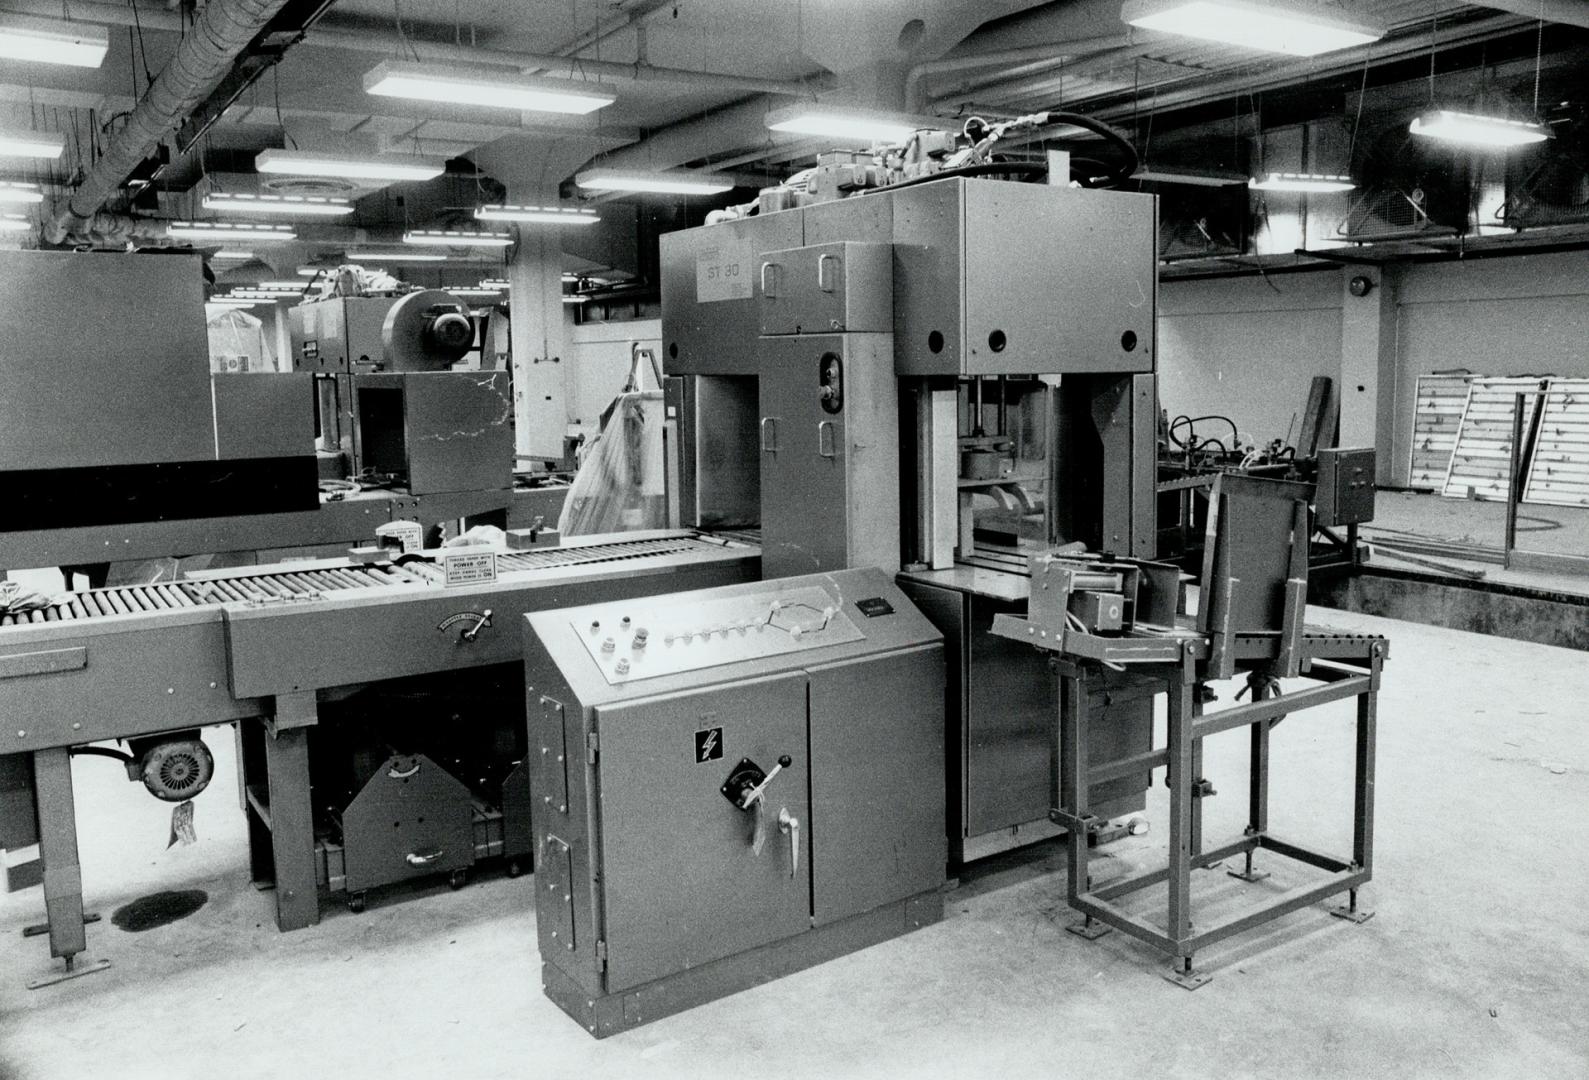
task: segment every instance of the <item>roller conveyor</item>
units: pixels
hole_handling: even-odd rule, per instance
[[[147,614],[171,610],[240,603],[263,604],[303,598],[331,598],[330,594],[398,585],[438,585],[444,578],[438,565],[420,562],[397,566],[341,566],[296,570],[284,567],[263,571],[253,567],[193,580],[100,588],[74,594],[44,608],[0,615],[0,628],[49,622],[98,619],[116,615]],[[499,573],[508,574],[667,556],[722,551],[724,545],[694,536],[672,536],[500,554],[498,558]]]

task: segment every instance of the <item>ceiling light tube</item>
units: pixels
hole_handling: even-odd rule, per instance
[[[1329,193],[1355,190],[1356,184],[1347,175],[1285,172],[1271,172],[1261,179],[1254,179],[1250,185],[1253,190],[1306,193]]]
[[[1542,124],[1491,116],[1439,109],[1432,109],[1413,119],[1409,128],[1410,133],[1462,145],[1493,149],[1501,149],[1541,142],[1551,138],[1551,132]]]
[[[174,239],[246,240],[253,242],[269,242],[293,240],[297,233],[287,225],[200,221],[172,221],[167,224],[167,235]]]
[[[408,155],[353,156],[340,154],[271,148],[260,152],[255,159],[256,170],[262,173],[326,177],[374,181],[422,181],[441,176],[445,167],[441,160]]]
[[[580,304],[588,302],[591,297],[570,295],[564,295],[561,301],[565,304]]]
[[[108,32],[105,26],[12,14],[0,14],[0,59],[89,68],[101,67],[108,50]]]
[[[450,288],[446,290],[452,295],[469,298],[500,298],[501,294],[499,290],[483,288]]]
[[[420,229],[407,231],[403,238],[404,243],[417,245],[446,246],[506,247],[512,243],[512,236],[508,232],[465,230]]]
[[[61,156],[65,148],[64,134],[23,130],[0,130],[0,157],[14,157],[55,159]]]
[[[942,127],[942,122],[926,117],[916,117],[867,109],[806,103],[773,110],[766,115],[766,125],[769,130],[816,136],[824,136],[879,143],[901,143],[918,130]]]
[[[15,214],[2,214],[0,218],[0,232],[15,232],[30,231],[33,227],[32,220],[26,216]]]
[[[1301,0],[1126,0],[1121,10],[1121,21],[1136,27],[1256,50],[1305,57],[1371,43],[1385,36],[1386,27],[1378,22]]]
[[[589,225],[598,222],[601,218],[593,211],[581,208],[540,207],[516,205],[495,204],[478,207],[473,214],[477,220],[564,225]]]
[[[730,191],[735,186],[731,180],[711,174],[678,170],[657,172],[631,172],[609,169],[593,169],[576,175],[575,182],[578,187],[589,190],[692,195],[709,195]]]
[[[204,197],[202,204],[205,209],[240,213],[292,215],[297,216],[338,216],[353,213],[353,204],[345,199],[310,196],[283,196],[279,195],[212,192]]]
[[[480,288],[497,289],[507,289],[511,287],[510,282],[506,279],[482,279],[479,283]]]
[[[584,115],[615,103],[616,96],[594,85],[577,81],[501,72],[472,71],[454,66],[388,61],[367,72],[363,80],[364,90],[372,95],[523,111]]]
[[[225,299],[232,298],[246,299],[254,301],[275,301],[292,298],[289,294],[265,290],[242,288],[234,288],[221,298]]]
[[[439,262],[448,261],[448,255],[439,253],[396,251],[369,251],[355,250],[345,252],[345,260],[352,262],[375,261],[412,262]]]
[[[254,252],[246,250],[230,250],[225,249],[215,252],[211,257],[212,261],[220,260],[229,261],[252,261],[256,257]]]
[[[38,185],[24,182],[0,181],[0,204],[36,204],[42,202],[43,195]]]
[[[265,281],[257,283],[255,287],[262,290],[300,293],[307,287],[307,283],[302,281]]]

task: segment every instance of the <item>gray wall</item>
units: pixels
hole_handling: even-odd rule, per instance
[[[1161,284],[1159,329],[1160,401],[1170,416],[1216,414],[1228,416],[1259,443],[1284,436],[1295,414],[1299,425],[1311,378],[1320,374],[1340,380],[1341,346],[1342,273],[1335,270],[1195,281],[1169,281]],[[1207,433],[1219,432],[1221,425],[1208,425]]]

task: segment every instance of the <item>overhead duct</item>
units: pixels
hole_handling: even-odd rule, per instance
[[[211,0],[194,26],[182,39],[172,59],[134,109],[124,126],[116,133],[67,204],[45,225],[46,240],[57,243],[101,209],[119,190],[124,180],[155,146],[189,116],[231,71],[234,60],[284,6],[288,0]]]
[[[432,42],[404,37],[401,50],[404,58],[427,62],[510,67],[519,71],[537,71],[580,78],[599,77],[630,82],[649,82],[711,90],[799,95],[828,84],[826,79],[786,81],[578,57],[528,53],[457,44]],[[390,34],[315,25],[299,48],[327,48],[368,53],[391,58],[397,45]],[[70,5],[73,18],[83,21],[130,26],[136,24],[132,7],[76,0]],[[177,33],[184,32],[183,17],[176,11],[138,10],[137,19],[143,29]],[[2,0],[0,11],[59,18],[61,8],[59,0]]]
[[[1589,0],[1468,0],[1476,6],[1494,9],[1533,19],[1541,19],[1548,22],[1589,28]]]

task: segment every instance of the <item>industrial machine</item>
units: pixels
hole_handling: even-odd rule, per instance
[[[200,256],[0,251],[0,284],[8,300],[0,316],[8,344],[0,368],[8,392],[0,397],[0,490],[8,510],[0,524],[0,570],[71,566],[103,585],[110,563],[222,553],[344,548],[392,520],[418,520],[431,527],[463,519],[530,525],[536,517],[555,522],[565,489],[514,491],[505,373],[474,373],[461,379],[432,369],[456,348],[458,311],[449,294],[417,293],[386,304],[377,332],[391,319],[391,349],[399,374],[383,374],[372,437],[381,478],[376,486],[341,484],[322,492],[315,451],[315,394],[327,374],[312,365],[292,373],[211,374],[208,364]],[[333,359],[328,338],[322,366],[358,362]]]
[[[536,909],[546,995],[598,1038],[613,1034],[940,920],[944,879],[942,637],[881,570],[856,569],[530,614],[525,620],[525,675],[537,853]]]
[[[1165,977],[1190,990],[1211,978],[1193,967],[1197,950],[1343,891],[1349,901],[1331,912],[1358,923],[1370,916],[1358,906],[1358,889],[1371,879],[1377,696],[1389,642],[1377,635],[1341,634],[1304,626],[1312,516],[1309,484],[1225,473],[1214,479],[1197,614],[1188,616],[1175,566],[1076,553],[1032,556],[1032,597],[1025,616],[996,615],[992,632],[1049,657],[1058,676],[1059,799],[1051,817],[1067,831],[1069,904],[1085,916],[1069,930],[1089,939],[1115,929],[1171,953],[1175,964]],[[1276,725],[1321,704],[1355,700],[1356,723],[1352,853],[1333,856],[1278,837],[1268,823],[1270,739]],[[1103,812],[1096,801],[1098,782],[1165,765],[1170,795],[1168,866],[1099,885],[1089,876],[1086,834]],[[1209,847],[1202,836],[1202,801],[1215,792],[1203,769],[1203,739],[1243,727],[1250,733],[1249,822],[1239,839]],[[1192,874],[1240,854],[1244,867],[1230,874],[1251,883],[1271,876],[1254,861],[1261,851],[1320,870],[1246,910],[1217,920],[1193,919]],[[1167,741],[1165,747],[1121,752],[1110,703],[1131,697],[1151,702],[1158,693],[1167,696]],[[1250,702],[1204,713],[1204,684],[1244,673]],[[1166,919],[1158,923],[1124,907],[1120,899],[1161,883],[1168,885]],[[1281,691],[1281,679],[1306,679],[1315,685]]]
[[[766,577],[863,566],[903,571],[898,584],[946,639],[948,838],[953,859],[968,860],[1059,831],[1050,820],[1054,678],[1042,657],[989,633],[995,615],[1022,613],[1028,597],[1028,552],[1067,543],[1139,557],[1153,556],[1155,539],[1156,201],[1151,195],[1067,186],[1069,171],[1056,163],[1050,184],[1012,182],[1045,174],[1043,162],[967,158],[953,137],[919,133],[908,146],[875,154],[869,166],[823,161],[799,190],[764,192],[755,211],[661,238],[663,344],[668,374],[670,490],[678,524],[703,527],[760,525]],[[1152,725],[1149,701],[1116,702],[1120,748],[1145,748]],[[1143,805],[1144,769],[1106,784],[1097,805],[1122,813]]]
[[[1313,485],[1315,531],[1308,558],[1313,572],[1356,568],[1364,556],[1358,540],[1358,525],[1374,520],[1376,491],[1374,448],[1337,448],[1339,407],[1334,381],[1325,375],[1312,378],[1299,430],[1291,430],[1261,446],[1242,433],[1233,419],[1217,415],[1164,417],[1159,435],[1157,557],[1174,559],[1193,569],[1201,562],[1211,488],[1218,475],[1233,474],[1300,481]]]
[[[467,307],[446,291],[431,289],[384,296],[332,296],[305,302],[289,310],[294,369],[313,375],[320,469],[333,478],[366,478],[391,482],[417,495],[466,490],[500,490],[512,486],[512,436],[506,372],[453,373],[448,370],[471,349],[476,332]]]
[[[477,695],[509,665],[509,689],[496,694],[517,700],[518,618],[528,612],[755,578],[757,548],[684,530],[582,538],[565,546],[503,552],[465,548],[356,560],[346,558],[211,571],[188,580],[73,593],[45,605],[0,614],[0,711],[10,717],[0,773],[0,849],[39,848],[52,957],[71,963],[86,947],[72,795],[70,755],[91,743],[125,739],[138,757],[140,774],[185,799],[202,787],[206,757],[192,746],[198,728],[237,722],[255,881],[274,884],[278,927],[294,930],[319,920],[318,884],[349,889],[357,907],[365,890],[419,873],[461,869],[485,854],[528,855],[527,791],[519,748],[495,744],[494,727],[476,731],[491,764],[481,772],[482,747],[446,740],[404,738],[399,724],[381,732],[395,746],[350,765],[329,735],[318,801],[311,771],[309,737],[326,705],[330,719],[346,720],[346,689],[426,675],[469,673]],[[466,695],[423,713],[422,724],[442,729],[468,705]],[[470,841],[460,846],[456,821],[470,821]],[[457,690],[444,685],[427,692],[444,697]],[[501,805],[481,804],[495,787]],[[154,758],[143,747],[172,747]],[[446,807],[435,816],[419,805]],[[410,808],[393,818],[393,803]]]

